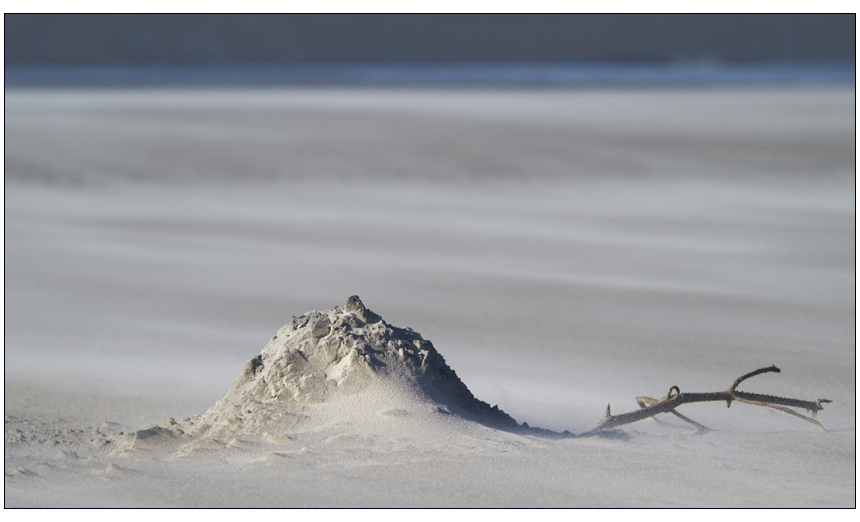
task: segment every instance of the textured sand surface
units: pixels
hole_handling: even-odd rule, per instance
[[[821,88],[562,91],[471,90],[97,91],[6,91],[4,461],[6,506],[842,506],[855,506],[856,443],[854,90]],[[681,412],[715,430],[701,436],[673,417],[636,423],[605,437],[570,439],[499,429],[465,416],[440,413],[437,404],[383,382],[375,394],[355,393],[321,405],[309,418],[243,435],[198,437],[192,445],[150,427],[173,428],[213,407],[284,324],[310,310],[330,311],[355,293],[390,326],[421,333],[476,398],[533,427],[578,433],[593,428],[610,402],[615,413],[636,409],[636,395],[663,396],[672,384],[684,391],[721,391],[748,370],[776,364],[783,374],[759,376],[741,386],[748,391],[835,401],[818,414],[826,432],[780,412],[744,405],[692,404]]]

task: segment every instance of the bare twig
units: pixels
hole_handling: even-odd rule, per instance
[[[637,397],[636,400],[641,410],[612,416],[610,406],[607,405],[606,414],[595,429],[580,435],[586,436],[627,424],[653,417],[661,413],[671,413],[694,426],[701,432],[708,431],[708,428],[677,412],[675,408],[684,404],[702,402],[725,401],[728,407],[735,401],[772,408],[794,415],[823,429],[816,419],[817,412],[823,409],[822,404],[832,402],[825,399],[810,401],[767,395],[743,392],[737,390],[738,385],[751,377],[770,372],[781,373],[780,369],[775,366],[771,366],[753,371],[740,377],[726,391],[703,393],[681,393],[679,386],[672,386],[666,396],[658,400],[648,397]],[[788,408],[789,407],[801,408],[812,412],[812,417],[808,417]]]
[[[674,410],[673,409],[670,413],[674,414],[675,416],[696,427],[700,433],[705,433],[711,430],[703,425],[694,421],[691,419]],[[658,402],[657,400],[649,397],[637,397],[636,400],[640,407],[641,408],[645,409],[647,404],[654,404]]]

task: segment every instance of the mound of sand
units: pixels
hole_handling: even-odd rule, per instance
[[[141,447],[169,440],[208,440],[216,446],[260,436],[270,440],[284,437],[297,428],[309,429],[334,418],[343,422],[361,422],[362,418],[403,417],[413,412],[451,415],[495,428],[512,429],[519,427],[515,420],[499,409],[475,398],[430,342],[411,329],[389,325],[380,316],[366,308],[358,296],[351,296],[343,308],[337,307],[324,312],[312,311],[293,319],[273,336],[260,354],[248,361],[238,378],[220,400],[204,414],[178,422],[171,419],[166,425],[139,431],[134,435],[133,447]]]

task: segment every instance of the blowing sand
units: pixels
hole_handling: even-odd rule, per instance
[[[4,461],[6,506],[466,507],[855,506],[855,266],[854,89],[477,90],[83,91],[6,91]],[[614,413],[635,410],[635,396],[662,397],[672,384],[684,391],[723,391],[742,373],[773,364],[783,373],[759,376],[740,386],[747,391],[833,402],[817,415],[825,431],[781,412],[736,403],[688,405],[681,412],[713,430],[703,435],[671,415],[640,422],[591,438],[564,437],[592,429],[610,402]]]

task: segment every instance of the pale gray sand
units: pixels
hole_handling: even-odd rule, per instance
[[[5,212],[5,500],[7,506],[173,505],[180,506],[855,506],[855,211],[853,90],[820,90],[522,91],[326,91],[6,92]],[[396,327],[410,326],[431,341],[476,397],[535,427],[580,432],[593,427],[610,401],[614,413],[636,409],[635,395],[663,396],[673,383],[686,391],[721,391],[744,372],[775,363],[784,373],[755,378],[744,385],[750,391],[835,401],[818,415],[827,432],[784,414],[747,406],[691,405],[683,412],[716,430],[700,436],[677,421],[635,423],[613,438],[555,440],[497,431],[463,421],[445,424],[369,411],[367,427],[327,421],[278,444],[250,442],[177,459],[168,448],[120,452],[97,441],[204,412],[226,391],[245,365],[292,316],[342,305],[354,293]]]

